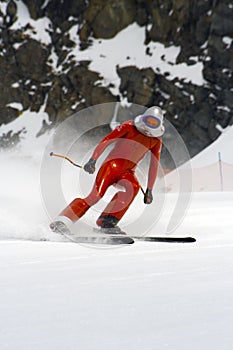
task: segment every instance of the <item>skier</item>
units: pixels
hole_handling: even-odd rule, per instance
[[[140,189],[140,185],[135,175],[135,170],[138,163],[145,155],[149,150],[151,153],[150,164],[148,174],[147,188],[144,194],[144,203],[149,204],[153,201],[152,190],[156,179],[162,144],[162,136],[165,130],[163,124],[163,113],[160,107],[154,106],[147,109],[143,114],[138,116],[133,120],[126,121],[105,137],[96,147],[90,159],[84,166],[84,170],[90,174],[94,174],[96,162],[99,157],[110,144],[115,143],[114,147],[107,156],[97,174],[94,185],[89,195],[85,198],[76,198],[63,210],[55,221],[50,224],[50,228],[55,232],[69,232],[70,223],[74,223],[82,217],[90,207],[97,203],[104,195],[109,186],[117,184],[124,188],[124,191],[118,191],[97,220],[97,224],[103,233],[123,233],[117,225],[131,204]]]

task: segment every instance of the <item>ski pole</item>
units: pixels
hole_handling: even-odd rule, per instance
[[[68,161],[73,165],[82,169],[83,169],[83,166],[80,165],[74,162],[69,158],[65,156],[59,154],[53,153],[55,152],[50,152],[50,156],[54,156],[64,159]]]
[[[145,192],[142,186],[140,185],[141,192],[142,192],[145,197]]]

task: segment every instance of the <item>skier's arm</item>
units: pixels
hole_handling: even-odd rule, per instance
[[[119,126],[115,129],[99,142],[99,143],[96,147],[91,157],[88,162],[84,165],[84,170],[90,174],[94,173],[95,169],[95,164],[97,160],[99,157],[110,144],[114,142],[119,138],[123,137],[127,134],[128,130],[129,124],[130,123],[126,122]]]
[[[160,139],[158,139],[158,143],[155,145],[151,151],[151,156],[149,169],[148,176],[148,180],[147,189],[152,191],[157,175],[158,171],[158,167],[160,158],[160,154],[162,146],[162,140]]]
[[[128,131],[128,122],[124,123],[119,126],[111,132],[104,138],[102,139],[96,147],[91,157],[92,159],[97,160],[99,157],[109,145],[117,140],[117,139],[122,137],[125,136]]]

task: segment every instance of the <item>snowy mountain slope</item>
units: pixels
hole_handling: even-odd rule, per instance
[[[1,349],[6,350],[32,348],[37,350],[72,349],[80,348],[85,350],[125,349],[134,348],[192,350],[200,349],[227,350],[231,349],[233,340],[232,331],[233,314],[232,305],[232,284],[233,249],[232,226],[227,228],[225,220],[226,211],[233,203],[233,198],[226,195],[220,198],[215,195],[211,197],[197,197],[195,206],[191,206],[191,217],[196,218],[191,223],[189,215],[183,228],[196,235],[197,243],[189,245],[136,243],[134,246],[110,249],[98,249],[67,243],[39,243],[12,241],[0,241],[1,297],[1,310],[0,333]],[[212,225],[212,229],[208,231],[208,222],[214,217],[210,210],[214,210],[219,206],[218,212],[219,226]]]
[[[187,146],[193,155],[197,153],[216,138],[219,132],[215,125],[220,123],[224,127],[230,123],[232,95],[230,89],[231,76],[230,65],[232,40],[228,34],[231,24],[230,15],[232,8],[226,0],[215,5],[210,2],[193,3],[187,7],[185,1],[155,8],[150,4],[135,3],[135,9],[130,6],[131,18],[128,24],[115,23],[116,35],[104,40],[101,36],[95,36],[96,30],[95,15],[117,14],[121,6],[110,9],[107,3],[103,11],[99,6],[86,1],[72,2],[70,6],[65,6],[63,1],[55,6],[54,1],[47,1],[36,4],[29,1],[4,1],[0,3],[1,40],[2,51],[0,69],[3,86],[0,92],[2,97],[0,105],[1,113],[1,122],[7,123],[16,118],[22,111],[29,110],[38,111],[43,104],[50,120],[54,122],[62,120],[71,113],[98,103],[120,100],[125,107],[131,102],[143,105],[158,104],[167,111],[167,116],[185,137]],[[127,5],[127,1],[123,0],[122,9]],[[192,37],[192,47],[189,43],[190,32]],[[194,135],[195,142],[190,141],[190,136]],[[156,30],[156,22],[162,26]],[[166,17],[167,26],[162,25]],[[140,20],[142,12],[144,20]],[[186,22],[190,15],[190,21]]]
[[[111,83],[118,88],[112,91],[119,94],[119,88],[120,80],[117,74],[116,69],[117,66],[121,68],[127,66],[133,65],[141,69],[144,68],[150,67],[162,73],[168,73],[169,79],[171,80],[178,76],[185,81],[191,81],[195,84],[199,85],[203,85],[205,81],[202,74],[203,64],[199,62],[191,66],[184,63],[180,64],[176,64],[176,59],[180,51],[180,47],[173,46],[166,48],[162,43],[152,43],[148,45],[148,50],[150,51],[150,55],[145,55],[145,28],[140,27],[135,23],[123,30],[111,40],[104,39],[100,40],[94,39],[92,46],[84,51],[80,51],[79,46],[79,39],[77,36],[77,27],[73,27],[70,31],[70,36],[73,41],[76,42],[76,49],[71,52],[72,57],[78,61],[83,60],[91,61],[90,68],[94,71],[98,71],[104,78],[104,83],[106,86]],[[69,55],[66,59],[69,60]]]
[[[183,220],[172,234],[179,236],[193,235],[198,241],[191,245],[136,243],[131,247],[106,248],[60,242],[62,239],[50,233],[48,226],[50,219],[47,215],[41,199],[39,175],[43,150],[48,142],[47,137],[35,138],[40,129],[43,118],[48,120],[43,107],[36,122],[37,114],[26,112],[12,124],[1,126],[1,134],[12,130],[17,131],[28,125],[27,132],[19,150],[0,153],[1,172],[0,191],[0,267],[1,271],[0,290],[0,342],[2,350],[29,349],[37,350],[66,349],[98,350],[113,349],[143,349],[194,350],[198,349],[227,350],[232,349],[233,293],[232,277],[233,258],[232,215],[233,197],[232,192],[205,192],[193,194]],[[137,46],[130,35],[143,36],[143,31],[134,24],[123,31],[128,40],[122,41],[120,33],[113,41],[94,41],[93,46],[82,52],[82,59],[92,59],[92,69],[100,68],[106,84],[112,79],[119,86],[118,77],[110,75],[118,62],[108,58],[114,43],[114,53],[124,50],[125,55],[120,62],[121,68],[129,63],[144,67],[144,62],[139,50],[133,51]],[[205,167],[217,161],[217,153],[221,152],[223,161],[232,163],[232,129],[228,130],[214,143],[191,161],[194,168]],[[159,51],[157,67],[164,72],[168,70],[172,77],[179,65],[173,65],[180,48],[167,49],[154,43],[150,48],[154,56],[148,56],[147,66]],[[148,234],[165,235],[170,217],[178,197],[168,192],[160,218],[149,230]],[[202,83],[201,64],[186,68],[182,64],[182,78],[190,80],[197,79],[196,84]],[[145,210],[140,194],[123,223],[132,222],[140,210]],[[76,169],[64,167],[64,171],[76,176]],[[155,209],[160,204],[159,195],[155,193]],[[41,32],[37,32],[41,41],[49,39]],[[51,242],[32,242],[30,241],[50,238]],[[142,219],[138,231],[147,225]],[[131,57],[127,58],[128,51],[125,42],[130,49]],[[208,172],[206,180],[210,182],[211,177]],[[58,63],[54,54],[52,63]],[[104,64],[105,60],[111,61],[111,65]],[[81,230],[85,225],[75,226]],[[165,54],[165,61],[159,59]],[[101,57],[99,53],[104,53],[106,57]],[[76,196],[73,189],[71,195]]]
[[[121,32],[114,38],[110,40],[93,40],[92,47],[80,52],[79,39],[77,35],[77,26],[72,27],[70,31],[70,36],[72,40],[76,45],[71,54],[72,58],[77,64],[81,61],[90,61],[90,69],[99,73],[104,79],[95,83],[100,86],[107,86],[110,84],[112,92],[117,95],[121,95],[119,88],[121,82],[116,70],[117,65],[120,68],[132,65],[140,69],[151,67],[156,71],[168,74],[170,80],[178,77],[185,82],[192,81],[193,84],[202,85],[205,83],[202,73],[203,66],[200,62],[189,66],[184,63],[180,64],[176,64],[176,60],[181,48],[174,46],[166,47],[159,43],[151,43],[148,47],[150,50],[150,55],[145,55],[145,28],[133,24]],[[49,124],[49,115],[45,112],[48,99],[48,94],[38,113],[30,114],[30,110],[23,111],[23,104],[18,102],[11,102],[7,104],[7,107],[19,112],[21,115],[12,122],[6,124],[2,124],[0,128],[0,137],[12,130],[16,132],[24,128],[28,133],[33,124],[37,126],[39,132],[43,119]],[[31,19],[25,5],[19,1],[19,10],[18,19],[13,26],[15,30],[27,24],[34,28],[28,35],[32,38],[38,40],[42,43],[48,45],[49,43],[48,34],[49,22],[44,17],[44,25],[40,20],[36,21]],[[52,58],[54,69],[59,69],[56,58],[54,54]],[[73,111],[80,103],[75,96],[75,101],[71,108]],[[122,97],[122,105],[129,105],[127,98]],[[63,83],[63,92],[67,93],[67,87]],[[18,87],[20,82],[16,80],[14,87]],[[71,56],[67,55],[67,63]],[[63,66],[59,66],[62,72]],[[30,93],[34,95],[35,91]]]
[[[30,349],[36,350],[67,349],[98,350],[113,349],[205,350],[232,349],[233,293],[232,271],[233,267],[233,229],[232,220],[233,192],[205,192],[192,194],[189,206],[172,235],[195,236],[197,243],[189,245],[137,243],[129,247],[98,247],[60,242],[61,238],[51,233],[48,228],[49,219],[41,199],[40,174],[42,154],[48,141],[46,136],[35,138],[40,129],[42,120],[48,118],[43,107],[40,111],[41,118],[35,122],[36,113],[25,112],[14,123],[1,127],[1,134],[12,130],[17,131],[28,125],[28,131],[18,150],[0,153],[1,172],[0,191],[0,267],[1,271],[0,288],[0,338],[1,350]],[[156,43],[148,47],[152,55],[145,60],[141,53],[144,47],[136,45],[134,35],[144,40],[143,30],[134,24],[126,29],[112,40],[93,41],[93,46],[79,54],[82,59],[92,59],[91,67],[101,72],[106,85],[112,80],[119,88],[119,81],[113,68],[117,63],[122,67],[128,64],[134,64],[140,68],[153,64],[163,72],[168,71],[171,77],[178,76],[186,80],[192,80],[198,85],[204,82],[201,72],[203,64],[199,63],[190,66],[174,64],[179,52],[177,47],[166,48]],[[204,167],[217,160],[217,153],[221,152],[223,161],[232,163],[232,129],[228,129],[218,140],[192,161],[193,167]],[[18,1],[20,11],[18,20],[13,26],[20,28],[29,21],[36,30],[25,33],[47,45],[51,42],[47,31],[50,24],[47,19],[32,22],[23,3]],[[166,235],[169,220],[177,199],[175,193],[166,193],[159,220],[150,227],[147,234]],[[123,223],[133,222],[138,213],[145,209],[140,193]],[[146,228],[148,222],[143,218],[137,227],[130,226],[132,231]],[[153,207],[157,210],[160,204],[159,193],[155,192]],[[63,170],[71,173],[74,178],[77,170],[64,165]],[[124,52],[116,61],[112,59],[111,52]],[[54,52],[51,56],[54,68],[57,68],[58,58]],[[207,171],[205,181],[209,182],[213,174]],[[21,104],[10,104],[20,110]],[[84,225],[76,224],[77,229],[83,229]],[[49,238],[52,242],[38,242]],[[68,195],[76,196],[74,189]],[[0,8],[6,7],[6,3],[1,3]]]
[[[231,126],[230,126],[225,129],[222,130],[222,133],[218,139],[212,144],[207,148],[201,152],[191,160],[192,166],[195,167],[207,166],[218,161],[218,153],[222,154],[221,155],[221,160],[227,163],[232,164],[233,164],[233,154],[232,150],[233,146],[233,127]]]
[[[154,244],[137,242],[133,246],[108,248],[59,242],[54,241],[62,240],[49,232],[48,225],[49,221],[41,202],[39,173],[41,161],[41,152],[47,141],[46,137],[34,140],[29,148],[29,138],[19,151],[10,153],[1,153],[0,212],[0,267],[1,271],[0,292],[1,307],[0,340],[2,350],[29,349],[41,350],[64,349],[102,350],[107,349],[165,349],[178,350],[195,349],[230,350],[233,343],[232,327],[233,317],[233,285],[232,281],[233,255],[232,217],[233,196],[232,192],[194,193],[183,221],[172,235],[195,236],[198,242],[191,244]],[[170,213],[169,208],[173,200],[173,194],[168,194],[162,217],[150,230],[150,234],[165,234]],[[231,150],[227,132],[216,142],[218,150]],[[133,211],[129,213],[128,220],[132,219],[139,209],[132,206]],[[31,240],[50,238],[52,242],[31,242]],[[142,197],[138,196],[137,207],[142,204]],[[205,159],[209,160],[208,148],[205,152]]]
[[[186,164],[177,169],[166,176],[165,177],[165,187],[168,192],[180,191],[181,185],[181,176],[190,177],[190,181],[192,181],[192,188],[194,192],[205,191],[233,191],[233,155],[232,151],[233,143],[233,127],[227,127],[216,141],[193,158]]]

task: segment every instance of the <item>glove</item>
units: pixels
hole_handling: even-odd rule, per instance
[[[96,160],[95,160],[91,158],[90,159],[84,166],[84,170],[90,174],[93,174],[95,172],[95,168]]]
[[[147,204],[151,204],[153,200],[152,190],[148,189],[147,189],[144,196],[144,203]]]

